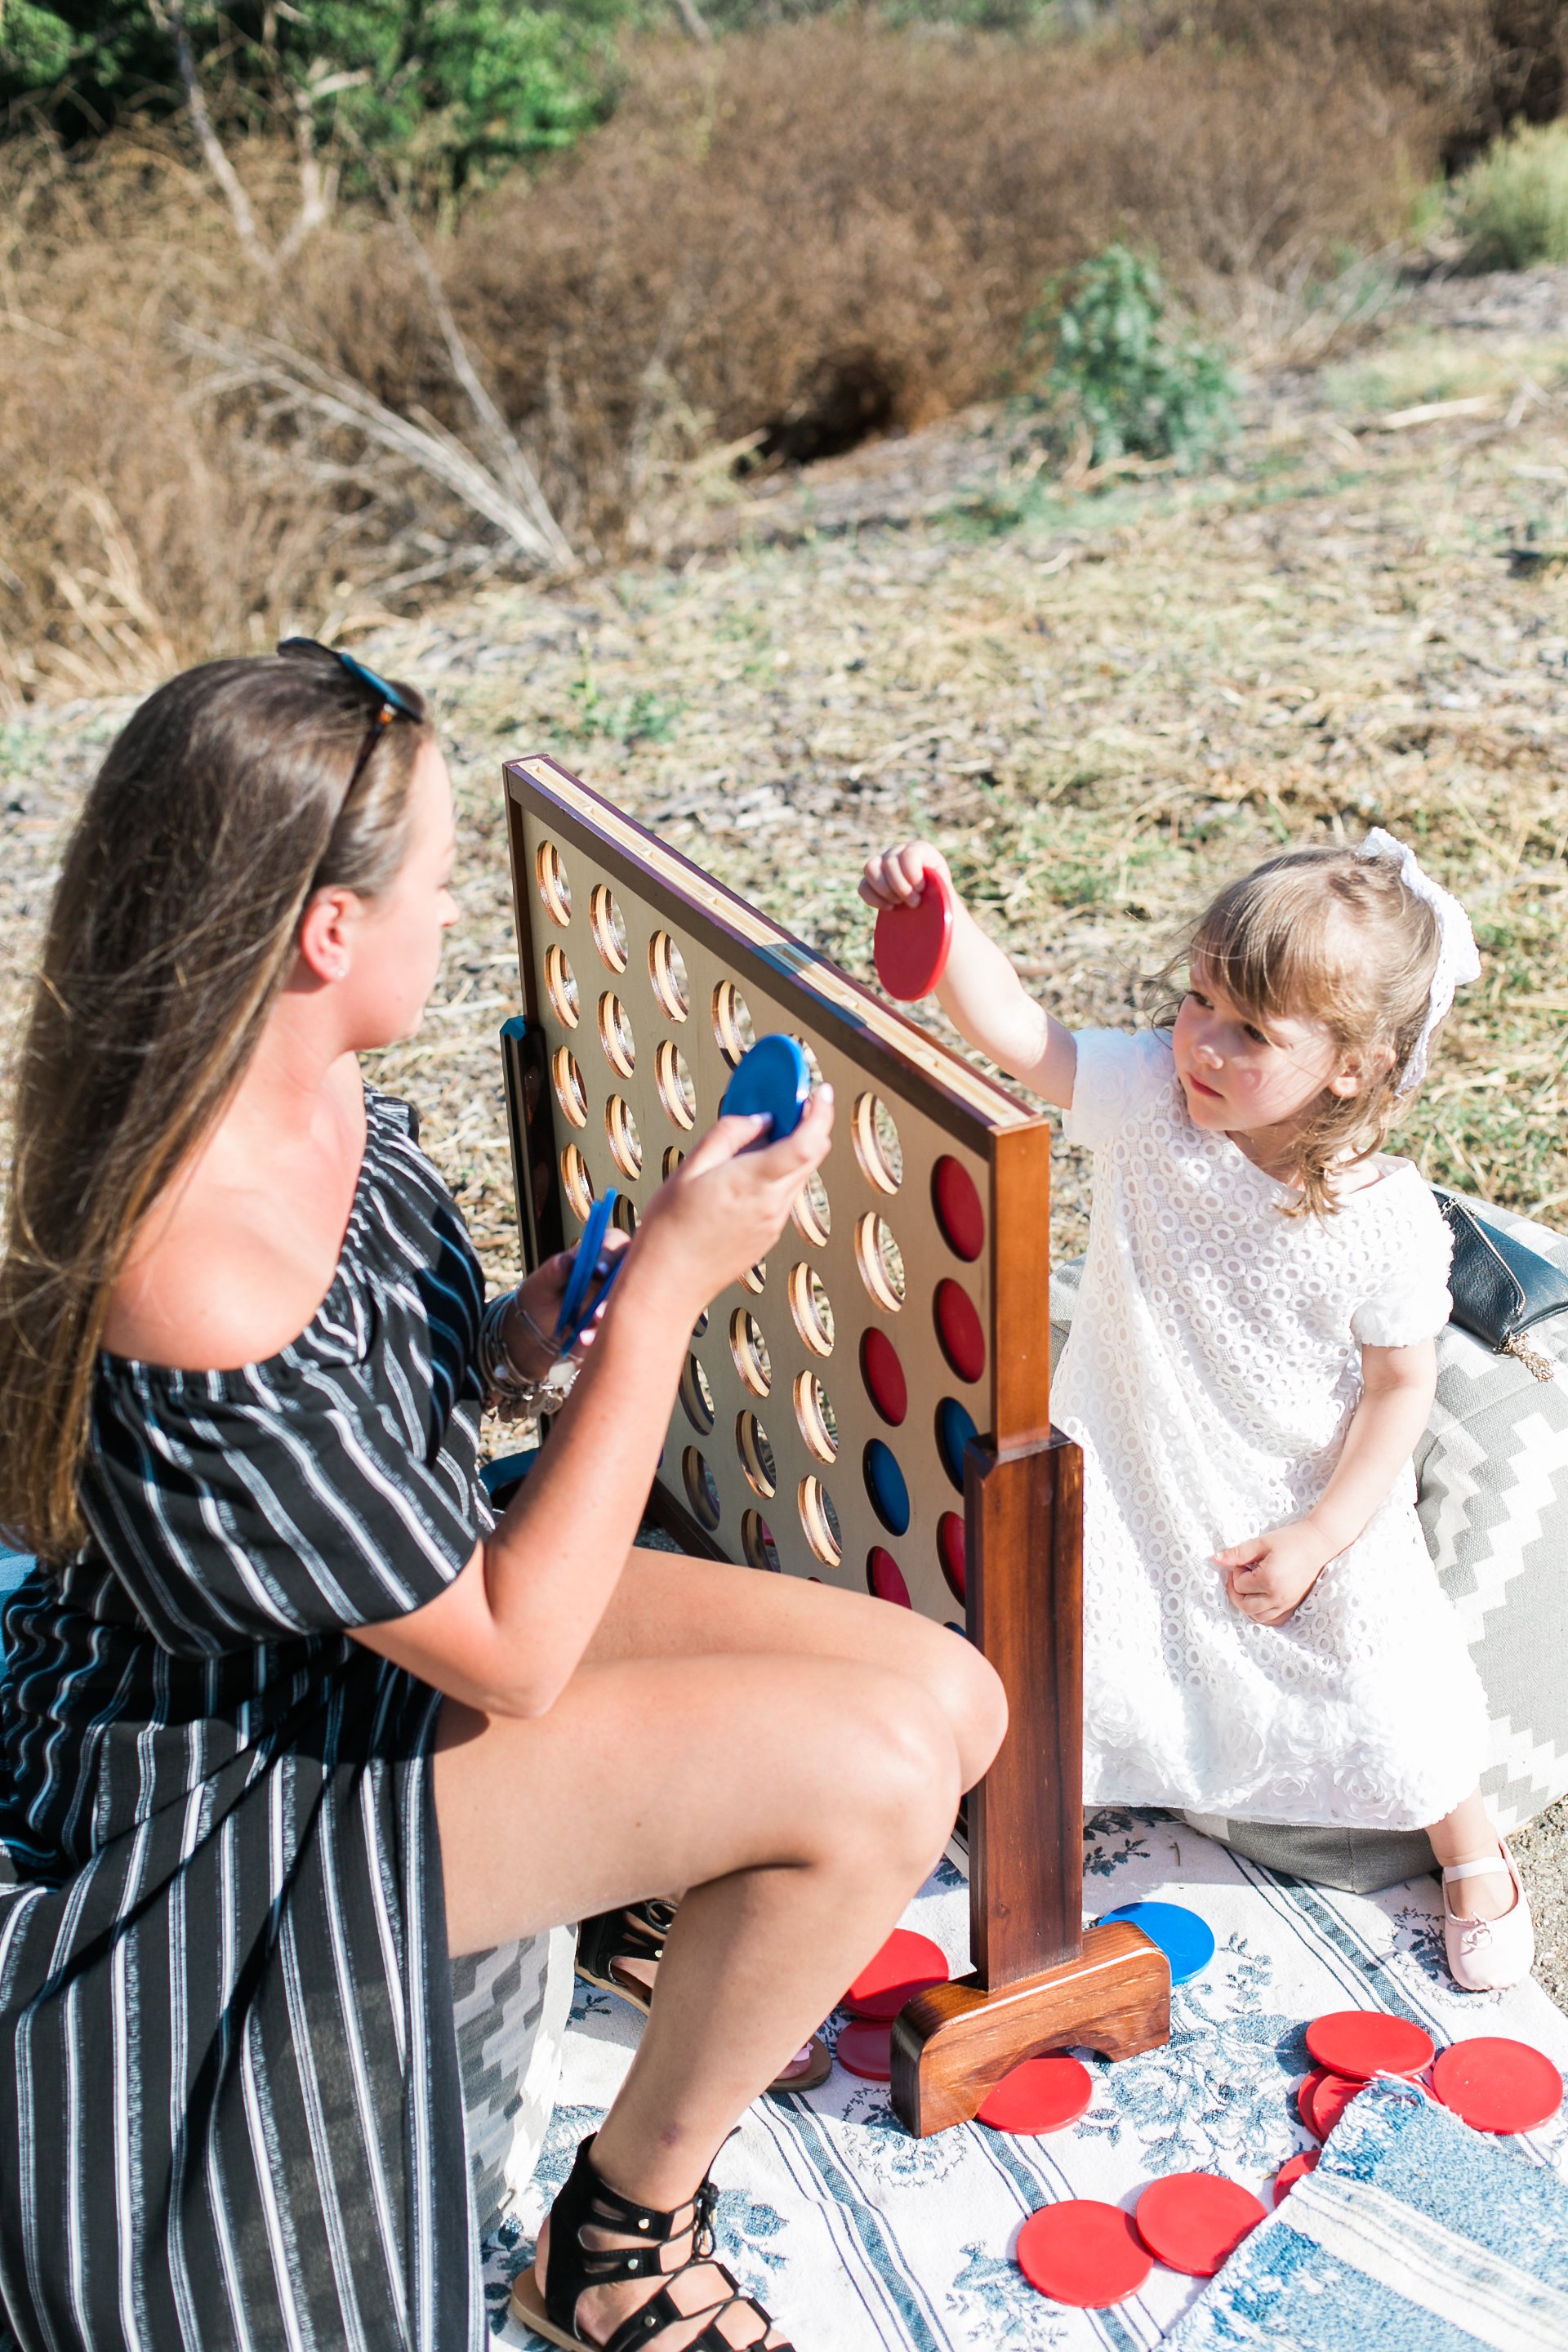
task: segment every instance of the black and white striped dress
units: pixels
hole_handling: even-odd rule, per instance
[[[35,1571],[6,1605],[0,1828],[21,1879],[0,1892],[0,2297],[24,2352],[468,2352],[485,2339],[467,2171],[429,1753],[439,1695],[345,1636],[344,1626],[389,1620],[436,1598],[468,1560],[489,1520],[478,1478],[480,1392],[474,1361],[483,1278],[454,1202],[413,1141],[405,1107],[368,1091],[368,1143],[333,1286],[307,1330],[277,1356],[239,1370],[195,1374],[102,1358],[82,1497],[92,1539],[61,1574]]]

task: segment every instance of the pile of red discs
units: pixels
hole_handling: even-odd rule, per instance
[[[1024,2276],[1041,2293],[1065,2305],[1103,2309],[1139,2293],[1157,2262],[1193,2277],[1211,2277],[1268,2212],[1259,2197],[1216,2173],[1191,2171],[1163,2177],[1144,2189],[1131,2212],[1099,2200],[1066,2200],[1040,2209],[1022,2226],[1015,2254]],[[1413,2080],[1474,2129],[1499,2135],[1531,2130],[1556,2114],[1563,2096],[1563,2077],[1544,2053],[1516,2041],[1484,2036],[1451,2044],[1439,2054],[1430,2035],[1411,2021],[1382,2011],[1352,2010],[1327,2013],[1307,2026],[1305,2039],[1314,2066],[1295,2093],[1300,2118],[1317,2141],[1325,2141],[1367,2083],[1381,2074]],[[841,2005],[847,2013],[834,2053],[847,2071],[871,2081],[889,2080],[892,2021],[916,1993],[950,1979],[946,1956],[929,1937],[898,1929],[853,1983]],[[1088,2067],[1072,2056],[1053,2054],[1026,2060],[995,2085],[977,2112],[980,2123],[1010,2135],[1034,2136],[1066,2128],[1089,2111],[1095,2087]],[[1271,2186],[1275,2207],[1320,2159],[1315,2149],[1300,2151],[1280,2168]]]
[[[1167,2176],[1144,2189],[1131,2212],[1096,2200],[1063,2200],[1036,2211],[1020,2231],[1015,2257],[1029,2284],[1061,2304],[1100,2309],[1125,2300],[1143,2287],[1156,2260],[1192,2276],[1211,2277],[1267,2212],[1262,2201],[1243,2187],[1215,2174],[1191,2172]],[[1320,2142],[1326,2140],[1352,2102],[1375,2075],[1413,2079],[1474,2129],[1500,2135],[1533,2129],[1557,2113],[1563,2095],[1563,2077],[1544,2053],[1515,2041],[1483,2036],[1450,2045],[1439,2054],[1429,2034],[1409,2021],[1382,2011],[1345,2011],[1319,2017],[1305,2031],[1313,2069],[1296,2092],[1300,2120]],[[1275,2207],[1319,2160],[1317,2150],[1293,2156],[1274,2178]],[[980,2111],[982,2121],[1001,2121],[988,2113],[1031,2068],[1078,2064],[1072,2061],[1034,2060],[1014,2072]]]

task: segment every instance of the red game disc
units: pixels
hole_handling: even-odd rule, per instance
[[[1025,2277],[1037,2291],[1061,2303],[1081,2308],[1103,2308],[1124,2301],[1144,2285],[1153,2265],[1128,2214],[1116,2207],[1097,2200],[1071,2200],[1041,2209],[1025,2222],[1016,2242],[1016,2258]]]
[[[849,2073],[869,2081],[887,2082],[890,2079],[890,2025],[858,2019],[842,2026],[833,2053],[838,2063]]]
[[[961,1515],[949,1511],[943,1514],[938,1522],[937,1539],[939,1558],[944,1578],[954,1597],[963,1604],[966,1597],[966,1558],[964,1523]]]
[[[939,1341],[949,1364],[965,1381],[977,1382],[984,1374],[986,1359],[986,1341],[978,1311],[960,1283],[946,1278],[938,1285],[934,1299],[934,1314]]]
[[[1300,2151],[1288,2160],[1276,2176],[1273,2184],[1273,2195],[1276,2207],[1300,2180],[1315,2168],[1320,2159],[1319,2150]]]
[[[1319,2084],[1329,2079],[1326,2070],[1319,2068],[1310,2073],[1298,2087],[1296,2094],[1296,2104],[1300,2120],[1306,2128],[1317,2137],[1321,2137],[1313,2116],[1312,2100]]]
[[[1429,2034],[1409,2021],[1382,2011],[1355,2010],[1326,2014],[1306,2027],[1306,2043],[1317,2065],[1338,2075],[1366,2081],[1379,2074],[1414,2075],[1431,2062],[1436,2047]]]
[[[867,1574],[868,1590],[877,1597],[909,1609],[912,1606],[906,1581],[894,1558],[884,1547],[874,1547],[868,1555]]]
[[[1472,2128],[1499,2135],[1531,2130],[1556,2115],[1563,2096],[1563,2079],[1555,2065],[1537,2049],[1507,2038],[1479,2037],[1450,2045],[1438,2056],[1433,2070],[1433,2089],[1440,2101]]]
[[[931,1940],[910,1930],[896,1929],[875,1957],[858,1975],[840,2004],[853,2017],[889,2024],[915,1992],[949,1980],[950,1968],[941,1948]]]
[[[1058,2054],[1025,2060],[998,2083],[977,2111],[979,2121],[992,2128],[1014,2135],[1034,2136],[1058,2130],[1076,2121],[1086,2112],[1093,2099],[1093,2080],[1088,2069],[1077,2059]]]
[[[905,1374],[896,1349],[880,1329],[868,1329],[861,1344],[861,1369],[867,1390],[879,1415],[891,1425],[901,1425],[908,1412],[908,1389]]]
[[[984,1248],[984,1214],[976,1187],[964,1167],[950,1155],[943,1155],[936,1161],[932,1173],[933,1206],[944,1237],[956,1255],[966,1262],[977,1261]]]
[[[1320,2139],[1326,2141],[1342,2116],[1349,2105],[1367,2086],[1363,2081],[1327,2074],[1315,2084],[1310,2100],[1310,2126]]]
[[[914,1002],[933,991],[947,963],[954,917],[954,899],[951,885],[935,868],[926,868],[920,902],[886,908],[879,915],[874,930],[873,953],[878,974],[889,995],[900,1002]]]
[[[1249,2231],[1267,2217],[1261,2200],[1238,2184],[1219,2176],[1195,2171],[1169,2176],[1154,2182],[1142,2194],[1135,2210],[1136,2231],[1150,2252],[1170,2267],[1191,2276],[1212,2277]]]

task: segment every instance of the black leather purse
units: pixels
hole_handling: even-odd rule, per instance
[[[1453,1301],[1452,1320],[1497,1351],[1515,1356],[1539,1381],[1552,1381],[1555,1369],[1552,1360],[1524,1344],[1521,1335],[1549,1317],[1568,1312],[1568,1274],[1509,1234],[1481,1221],[1458,1198],[1434,1187],[1435,1197],[1453,1236],[1453,1255],[1448,1285]]]

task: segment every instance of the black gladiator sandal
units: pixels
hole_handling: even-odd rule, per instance
[[[713,2255],[712,2213],[718,2192],[706,2178],[693,2199],[669,2213],[644,2207],[610,2188],[598,2174],[591,2158],[594,2135],[580,2143],[573,2170],[551,2209],[551,2242],[542,2298],[531,2267],[518,2278],[510,2294],[510,2316],[566,2352],[626,2352],[646,2346],[658,2352],[658,2332],[700,2319],[701,2327],[688,2342],[688,2352],[762,2352],[773,2322]],[[686,2313],[678,2308],[667,2284],[659,2287],[599,2346],[576,2329],[576,2307],[584,2292],[657,2275],[672,2282],[690,2269],[710,2267],[725,2288],[715,2301]],[[721,2330],[720,2320],[732,2307],[751,2312],[760,2324],[759,2332],[738,2345]],[[686,2261],[667,2271],[659,2256],[662,2247],[690,2231],[693,2248]],[[584,2242],[590,2229],[627,2235],[642,2242],[621,2247],[595,2247]],[[794,2352],[794,2347],[783,2340],[767,2352]]]
[[[633,1964],[655,1967],[662,1960],[667,1936],[679,1906],[673,1900],[647,1898],[619,1910],[595,1915],[579,1924],[575,1972],[597,1989],[626,2000],[645,2016],[650,2014],[651,1990]],[[832,2074],[832,2056],[820,2034],[815,2034],[767,2088],[773,2094],[803,2093],[819,2087]]]

